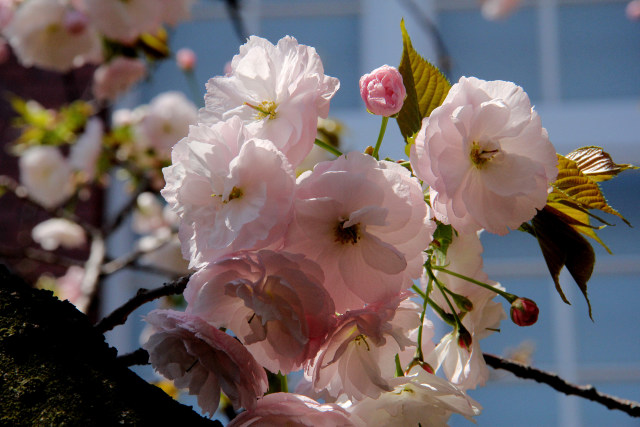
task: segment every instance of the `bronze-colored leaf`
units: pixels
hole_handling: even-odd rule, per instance
[[[602,148],[594,146],[587,146],[575,150],[565,156],[566,158],[574,161],[583,175],[588,176],[593,182],[600,182],[608,180],[614,177],[624,170],[635,169],[639,167],[627,164],[616,164],[608,153],[604,152]]]
[[[532,225],[549,271],[554,281],[557,291],[565,303],[570,304],[561,287],[559,277],[561,270],[565,266],[577,284],[584,296],[588,305],[589,315],[593,320],[591,307],[587,292],[587,283],[592,274],[595,263],[595,254],[590,244],[571,226],[562,220],[555,214],[545,207],[532,219]]]
[[[582,173],[576,162],[561,155],[558,155],[559,162],[558,167],[559,171],[557,179],[553,185],[556,196],[561,195],[572,200],[579,206],[585,209],[596,209],[611,214],[615,215],[622,219],[626,224],[631,225],[623,216],[608,204],[597,183]]]

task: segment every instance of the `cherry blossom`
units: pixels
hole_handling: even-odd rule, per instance
[[[71,167],[67,161],[56,147],[50,146],[34,146],[22,153],[19,160],[20,178],[21,183],[26,187],[30,197],[47,208],[52,208],[57,206],[69,198],[74,190]]]
[[[322,287],[323,275],[318,265],[298,254],[279,253],[263,250],[252,256],[224,260],[204,268],[192,276],[184,293],[188,306],[187,311],[195,314],[216,326],[229,328],[248,348],[257,360],[270,371],[286,373],[300,369],[303,363],[314,356],[334,321],[334,305],[326,290]]]
[[[179,68],[185,71],[191,71],[195,68],[197,60],[197,56],[193,50],[188,48],[180,48],[176,53],[176,62]]]
[[[65,0],[30,0],[22,3],[15,12],[13,18],[5,30],[5,35],[21,63],[25,66],[36,66],[50,70],[64,72],[89,62],[102,62],[102,44],[97,32],[82,13],[70,7]]]
[[[236,116],[240,117],[254,136],[270,140],[286,155],[294,168],[302,161],[312,148],[316,134],[318,117],[327,118],[330,100],[339,88],[338,79],[324,75],[323,65],[314,48],[299,44],[294,38],[287,36],[280,40],[276,46],[262,38],[251,36],[246,44],[240,47],[240,53],[233,58],[229,76],[211,78],[206,86],[205,107],[200,112],[200,122],[215,123]]]
[[[133,85],[141,80],[146,74],[146,66],[144,62],[137,58],[129,58],[119,56],[107,63],[102,65],[95,71],[92,90],[95,97],[99,100],[113,100],[126,91],[130,89]]]
[[[359,82],[361,96],[369,112],[378,115],[387,116],[391,116],[399,112],[403,105],[406,96],[406,92],[400,72],[394,67],[384,65],[362,76]]]
[[[152,148],[157,156],[163,159],[169,159],[171,149],[178,141],[187,136],[190,125],[196,124],[197,116],[197,107],[180,92],[170,91],[161,94],[153,98],[149,104],[141,113],[142,118],[135,128],[140,148]]]
[[[377,399],[367,398],[357,402],[348,408],[353,420],[361,421],[362,425],[374,427],[379,427],[395,425],[400,426],[446,426],[448,420],[453,413],[457,413],[469,419],[480,413],[481,406],[453,384],[439,377],[425,372],[418,367],[414,369],[421,371],[401,378],[398,385],[391,391],[381,394]]]
[[[267,247],[282,238],[291,219],[293,191],[295,180],[291,166],[281,152],[269,141],[248,137],[239,118],[233,118],[228,121],[209,126],[201,124],[191,127],[189,135],[176,144],[172,153],[172,166],[163,169],[166,185],[161,192],[171,207],[181,217],[179,232],[185,258],[190,259],[190,267],[197,267],[243,250],[255,250]]]
[[[74,170],[83,172],[86,179],[93,180],[96,175],[97,163],[101,152],[104,132],[104,126],[101,119],[94,117],[87,121],[84,132],[78,138],[73,146],[71,147],[69,161],[70,165]]]
[[[230,400],[235,408],[253,409],[256,405],[256,399],[264,394],[268,387],[266,373],[243,346],[234,338],[220,331],[197,317],[190,314],[171,310],[154,310],[146,316],[146,320],[157,330],[143,346],[149,353],[149,359],[154,368],[164,376],[174,381],[175,385],[180,388],[189,388],[189,393],[198,396],[198,403],[204,412],[212,415],[218,408],[221,389]]]
[[[384,392],[393,390],[395,371],[395,356],[409,347],[415,348],[416,343],[410,337],[411,333],[419,327],[421,307],[409,300],[399,301],[407,296],[402,294],[387,301],[369,305],[363,309],[350,311],[341,316],[313,361],[309,363],[305,369],[305,376],[312,381],[316,390],[326,389],[334,398],[344,393],[349,398],[359,400],[367,396],[375,398]]]
[[[115,0],[83,0],[88,14],[100,32],[110,39],[118,41],[126,44],[132,44],[142,33],[154,31],[161,25],[162,10],[157,4],[156,0],[129,0],[125,1]]]
[[[482,0],[481,7],[481,12],[483,17],[488,20],[497,20],[504,19],[511,15],[516,10],[520,7],[521,0]]]
[[[498,81],[486,81],[463,77],[450,90],[443,104],[426,117],[411,149],[411,164],[416,175],[432,188],[432,205],[437,219],[452,224],[458,231],[470,232],[483,228],[493,233],[504,234],[530,219],[546,204],[548,188],[557,175],[557,157],[538,115],[532,108],[527,94],[518,86],[510,82]]]
[[[246,411],[240,414],[229,423],[228,427],[269,426],[282,426],[348,427],[355,425],[349,419],[349,414],[342,408],[335,404],[321,404],[308,397],[292,393],[273,393],[260,399],[255,409]]]
[[[86,237],[84,231],[80,225],[66,219],[60,218],[51,218],[40,223],[33,228],[31,234],[34,241],[38,243],[46,250],[50,251],[55,250],[60,246],[67,248],[77,248],[83,246],[86,241]]]
[[[388,161],[377,161],[372,157],[355,151],[332,161],[319,163],[313,171],[304,173],[298,178],[294,205],[295,217],[285,240],[285,250],[303,253],[320,264],[325,272],[327,288],[336,303],[336,308],[339,312],[362,307],[365,302],[373,302],[394,295],[411,286],[412,280],[420,277],[424,260],[422,251],[428,246],[435,224],[429,219],[420,184],[404,167]]]

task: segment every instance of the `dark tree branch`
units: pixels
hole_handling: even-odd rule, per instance
[[[102,231],[105,236],[109,235],[119,227],[129,214],[136,206],[138,196],[149,189],[149,182],[145,179],[143,177],[128,201],[120,210],[113,219],[113,220],[104,224]]]
[[[0,257],[3,258],[13,259],[18,258],[18,259],[25,258],[45,264],[68,267],[75,266],[81,266],[85,263],[83,261],[68,257],[59,255],[51,252],[29,247],[21,248],[1,246],[0,249]]]
[[[124,268],[134,265],[142,255],[148,254],[160,249],[170,241],[171,235],[169,237],[155,246],[148,250],[136,249],[129,253],[108,262],[102,265],[101,272],[102,275],[110,275]]]
[[[117,361],[124,365],[128,367],[136,365],[145,365],[149,364],[149,355],[147,351],[141,348],[140,348],[132,352],[117,357]]]
[[[0,175],[0,188],[7,190],[26,203],[38,209],[47,213],[52,217],[63,218],[79,224],[88,234],[93,234],[101,232],[96,227],[82,220],[72,213],[62,208],[46,208],[36,201],[30,198],[27,189],[12,178],[5,175]]]
[[[582,386],[569,383],[557,375],[552,373],[547,372],[490,354],[484,353],[484,358],[487,364],[495,369],[502,369],[508,371],[521,378],[528,379],[532,379],[537,382],[549,385],[556,390],[567,395],[575,395],[601,404],[610,409],[614,409],[622,411],[633,417],[640,417],[640,403],[634,401],[622,399],[599,392],[592,385]]]
[[[95,325],[96,330],[102,333],[110,330],[119,325],[124,324],[131,313],[139,307],[146,303],[164,296],[180,294],[184,291],[191,275],[187,275],[179,278],[160,287],[151,290],[143,289],[139,289],[136,295],[120,307],[115,310]]]

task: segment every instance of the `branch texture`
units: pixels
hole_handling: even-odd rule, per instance
[[[179,278],[160,287],[151,290],[143,289],[139,289],[135,296],[118,308],[95,325],[96,330],[102,333],[110,330],[119,325],[124,324],[131,313],[139,307],[146,303],[164,296],[180,294],[184,291],[191,275],[187,275]]]
[[[532,379],[537,382],[549,385],[556,390],[567,395],[575,395],[601,404],[610,409],[614,409],[622,411],[633,417],[640,417],[640,403],[634,401],[622,399],[599,392],[592,385],[581,386],[570,383],[553,373],[547,372],[493,355],[484,353],[484,358],[487,364],[495,369],[502,369],[513,373],[515,376],[526,379]]]

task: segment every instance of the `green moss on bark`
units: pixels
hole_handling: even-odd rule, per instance
[[[48,291],[31,289],[0,265],[0,425],[165,425],[175,423],[179,425],[220,425],[220,423],[204,419],[190,408],[173,400],[158,388],[147,383],[116,360],[116,351],[104,342],[104,337],[93,329],[87,318],[68,302],[59,301]]]

